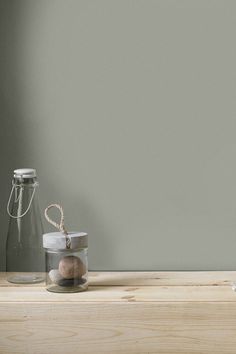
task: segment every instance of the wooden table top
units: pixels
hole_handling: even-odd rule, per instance
[[[0,302],[49,302],[53,301],[86,302],[150,302],[172,302],[187,301],[204,302],[202,301],[219,302],[223,301],[232,302],[236,302],[236,292],[232,291],[232,284],[236,279],[236,271],[211,271],[205,272],[200,272],[90,272],[89,277],[89,290],[81,293],[67,294],[60,294],[47,292],[43,283],[32,285],[21,285],[11,284],[7,282],[5,273],[0,273]]]
[[[28,285],[15,285],[7,282],[5,273],[0,273],[0,354],[125,354],[236,354],[236,293],[232,289],[231,285],[236,279],[236,271],[217,272],[89,272],[89,290],[85,292],[68,294],[51,293],[46,290],[44,284]]]

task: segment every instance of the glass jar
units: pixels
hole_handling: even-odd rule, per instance
[[[46,288],[48,291],[61,293],[86,291],[88,287],[88,262],[87,258],[88,242],[88,238],[86,233],[82,233],[70,232],[66,235],[60,232],[54,232],[54,233],[43,234],[43,243],[45,251],[46,261]]]

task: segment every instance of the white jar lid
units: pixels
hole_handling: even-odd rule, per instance
[[[36,170],[32,168],[20,168],[22,169],[18,169],[14,170],[14,177],[17,178],[32,178],[36,177]]]
[[[56,249],[61,250],[68,249],[66,245],[66,238],[64,234],[60,232],[51,232],[53,233],[49,233],[43,234],[43,247],[47,249]],[[84,232],[69,232],[67,236],[70,240],[70,249],[87,248],[88,246],[88,234]]]

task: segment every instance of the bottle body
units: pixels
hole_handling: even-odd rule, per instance
[[[14,177],[12,192],[10,197],[12,206],[9,209],[9,213],[10,217],[7,237],[6,250],[6,263],[7,277],[8,281],[15,283],[34,283],[43,281],[45,277],[44,275],[45,267],[45,259],[42,241],[43,228],[38,201],[38,184],[35,177],[33,178],[21,178],[20,180]]]

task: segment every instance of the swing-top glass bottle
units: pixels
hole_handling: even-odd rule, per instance
[[[12,181],[12,188],[7,207],[7,211],[10,217],[7,239],[6,250],[6,259],[7,281],[14,283],[36,283],[44,280],[45,263],[45,259],[42,241],[43,227],[37,198],[38,190],[38,185],[36,173],[35,169],[18,169],[14,171],[14,177]]]

